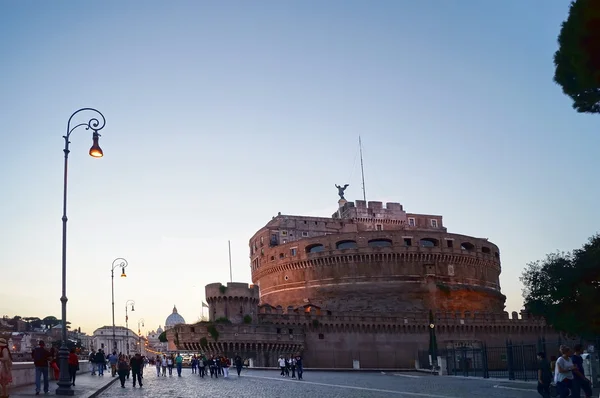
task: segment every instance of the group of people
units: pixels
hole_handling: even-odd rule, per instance
[[[144,367],[148,361],[145,356],[138,353],[132,356],[127,355],[114,351],[106,357],[104,350],[100,349],[97,352],[93,350],[90,354],[89,359],[91,366],[91,375],[96,375],[96,371],[99,376],[103,376],[108,364],[110,367],[112,377],[118,376],[122,387],[125,388],[125,382],[132,374],[133,380],[133,387],[136,387],[136,384],[142,387],[143,371]]]
[[[551,395],[550,390],[553,382],[556,388],[556,392],[560,398],[575,397],[579,397],[582,390],[587,398],[591,398],[592,392],[592,384],[585,374],[582,355],[583,352],[582,345],[579,344],[574,347],[573,353],[570,347],[563,345],[559,349],[561,356],[556,359],[553,356],[550,363],[546,358],[546,354],[542,352],[538,353],[539,366],[538,371],[538,385],[537,389],[540,395],[544,398],[550,398]]]
[[[190,363],[193,374],[198,374],[202,378],[209,374],[211,378],[217,378],[221,375],[225,378],[229,378],[229,368],[232,362],[224,354],[207,356],[203,353],[192,357]],[[178,377],[181,377],[183,358],[178,352],[176,355],[157,355],[150,363],[156,365],[157,377],[166,377],[167,371],[170,377],[174,366],[176,366]],[[243,366],[243,360],[237,353],[233,360],[233,364],[236,368],[239,377]]]
[[[298,376],[298,380],[302,380],[303,370],[302,357],[298,354],[294,355],[290,355],[289,358],[285,358],[282,356],[279,357],[278,361],[281,371],[280,375],[284,377],[290,377],[290,370],[291,372],[291,378],[294,379],[296,378],[296,372]]]

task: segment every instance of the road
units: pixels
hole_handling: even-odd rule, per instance
[[[529,398],[537,396],[535,384],[470,378],[438,376],[416,373],[356,372],[305,372],[303,381],[280,377],[278,371],[252,370],[243,370],[241,378],[235,374],[226,379],[201,378],[197,375],[191,374],[191,369],[184,369],[181,378],[177,377],[175,370],[173,377],[157,377],[153,368],[146,368],[143,388],[133,388],[130,379],[122,389],[119,381],[99,396],[103,398],[114,397],[122,397],[177,398],[226,396],[240,398],[292,398],[296,397],[319,398],[388,398],[392,397],[419,398]]]

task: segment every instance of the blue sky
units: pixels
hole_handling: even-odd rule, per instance
[[[449,0],[413,1],[332,1],[318,1],[201,1],[55,2],[7,1],[0,3],[0,169],[0,218],[2,235],[0,257],[5,283],[0,295],[0,313],[59,317],[63,136],[70,113],[87,105],[101,110],[108,120],[100,142],[106,156],[100,160],[89,158],[90,133],[80,129],[72,134],[69,179],[68,291],[70,321],[88,331],[110,322],[110,265],[117,256],[127,258],[129,278],[116,280],[117,323],[123,323],[125,300],[137,302],[133,323],[144,317],[147,330],[162,325],[175,303],[189,323],[199,318],[205,283],[229,280],[227,240],[232,242],[234,280],[250,282],[247,239],[276,213],[329,216],[337,206],[336,183],[349,183],[347,199],[361,199],[360,173],[356,159],[358,134],[363,138],[368,200],[400,201],[409,212],[442,214],[449,231],[487,238],[500,246],[503,264],[501,280],[509,311],[520,309],[522,301],[518,278],[525,264],[553,251],[577,248],[598,229],[598,118],[573,112],[570,101],[552,81],[556,38],[570,2]]]

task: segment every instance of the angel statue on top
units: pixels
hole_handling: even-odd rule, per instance
[[[344,192],[349,185],[350,184],[345,184],[343,187],[336,184],[335,187],[338,188],[338,195],[341,197],[339,198],[345,200],[344,193]]]

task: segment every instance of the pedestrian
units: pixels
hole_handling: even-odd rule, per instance
[[[163,377],[166,377],[166,372],[168,363],[167,360],[166,355],[163,354],[163,357],[161,361],[162,373]]]
[[[175,358],[176,370],[177,368],[178,377],[181,377],[182,369],[183,358],[180,353],[177,353],[177,355]]]
[[[303,374],[303,360],[300,354],[298,353],[297,353],[295,358],[296,360],[296,366],[298,378],[298,380],[302,380]]]
[[[204,378],[207,364],[208,362],[205,356],[203,355],[201,355],[198,360],[198,368],[200,377]]]
[[[161,375],[161,359],[159,355],[157,355],[155,359],[155,364],[157,375],[157,377],[160,377]]]
[[[32,357],[34,362],[35,370],[35,385],[36,387],[35,392],[36,396],[40,394],[41,386],[41,379],[43,376],[44,382],[43,390],[45,394],[49,392],[48,368],[48,364],[51,357],[50,352],[46,350],[44,341],[40,340],[38,347],[35,348],[32,353]]]
[[[119,358],[118,362],[117,369],[118,374],[122,389],[123,388],[125,388],[126,377],[130,370],[129,365],[127,361],[127,359],[125,355],[120,355]]]
[[[221,358],[221,365],[223,370],[224,378],[228,378],[229,374],[229,366],[230,366],[229,362],[229,358],[227,358],[224,354]]]
[[[74,349],[73,347],[70,351],[68,358],[68,368],[70,377],[71,385],[75,387],[75,384],[76,374],[79,369],[79,359],[76,353],[75,347]]]
[[[294,356],[290,356],[290,357],[289,361],[292,373],[292,379],[294,379],[296,378],[295,374],[296,368],[296,360]]]
[[[96,365],[95,360],[96,352],[93,348],[89,356],[89,360],[91,371],[91,375],[96,375]]]
[[[130,363],[130,367],[133,379],[133,387],[137,386],[136,385],[136,380],[139,385],[139,387],[142,387],[142,383],[141,370],[143,366],[143,360],[141,356],[141,354],[137,353],[131,358]]]
[[[236,356],[234,358],[234,362],[236,369],[238,377],[240,376],[243,365],[243,362],[241,357],[236,352]]]
[[[169,374],[169,376],[172,376],[172,372],[174,364],[174,359],[172,353],[167,359],[167,366]]]
[[[113,351],[111,355],[108,356],[108,360],[110,364],[111,368],[111,376],[114,377],[115,377],[117,373],[117,369],[118,357],[116,351]]]
[[[560,350],[562,356],[558,358],[556,362],[555,379],[558,394],[560,398],[568,398],[570,392],[573,388],[573,370],[575,367],[569,355],[571,350],[569,346],[561,345]]]
[[[285,377],[286,363],[285,359],[281,356],[280,355],[278,361],[281,371],[280,375],[284,377]]]
[[[586,398],[590,398],[592,394],[591,382],[587,377],[586,379],[585,372],[583,366],[583,359],[581,355],[583,353],[583,349],[581,344],[577,344],[574,348],[574,354],[570,357],[575,367],[573,370],[574,379],[573,380],[573,391],[572,395],[575,397],[580,397],[581,390],[583,390]]]
[[[104,374],[104,370],[106,363],[106,358],[104,352],[100,349],[99,349],[95,356],[95,361],[97,368],[98,372],[98,376],[103,376]]]
[[[60,371],[58,366],[57,359],[58,352],[56,348],[55,347],[51,347],[50,352],[51,357],[50,364],[50,368],[52,369],[54,378],[57,382],[59,380],[60,376]]]
[[[537,354],[538,364],[538,381],[537,390],[540,395],[544,398],[550,398],[550,385],[552,380],[552,376],[550,364],[547,360],[545,352],[540,352]]]
[[[8,388],[9,384],[11,384],[13,380],[12,375],[12,356],[8,347],[6,339],[0,337],[0,385],[2,393],[1,397],[9,398]]]

